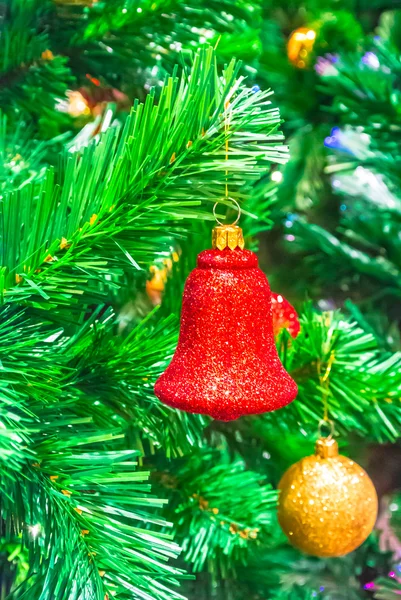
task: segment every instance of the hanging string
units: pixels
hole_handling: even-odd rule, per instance
[[[329,424],[330,426],[331,432],[329,437],[331,437],[334,432],[334,425],[333,421],[329,419],[328,397],[329,395],[329,378],[331,371],[335,358],[335,354],[334,350],[332,350],[326,366],[325,372],[322,375],[322,365],[320,359],[317,362],[317,369],[319,378],[320,386],[322,389],[323,417],[318,426],[319,434],[321,433],[321,428],[322,424]]]
[[[229,134],[230,120],[231,112],[229,111],[230,105],[230,100],[226,99],[224,106],[224,124],[225,146],[225,161],[229,161]],[[239,203],[233,198],[229,198],[229,191],[228,187],[229,173],[228,164],[225,170],[225,198],[226,202],[230,202],[234,203],[238,211],[237,216],[235,220],[231,225],[236,225],[240,218],[241,214],[241,209]],[[224,225],[219,220],[216,214],[216,209],[219,203],[220,202],[216,202],[213,208],[213,213],[217,223],[220,225]]]
[[[229,135],[230,117],[229,109],[230,105],[230,101],[227,99],[224,106],[225,110],[224,126],[225,140],[225,161],[228,161],[229,157],[229,140],[228,133]],[[225,199],[227,200],[229,199],[228,190],[228,166],[225,171]]]

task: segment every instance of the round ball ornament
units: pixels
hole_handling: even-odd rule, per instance
[[[314,455],[306,457],[290,467],[283,476],[278,486],[280,490],[278,516],[280,524],[290,543],[307,554],[322,557],[336,557],[345,555],[353,551],[365,541],[373,529],[377,517],[378,505],[377,495],[372,482],[367,474],[358,464],[346,457],[339,455],[337,442],[329,436],[317,441]]]

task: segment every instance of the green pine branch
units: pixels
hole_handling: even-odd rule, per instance
[[[98,428],[79,432],[79,426],[73,419],[62,422],[58,416],[59,425],[47,428],[47,440],[36,448],[35,461],[22,478],[7,477],[7,471],[2,472],[1,516],[5,524],[6,536],[21,531],[22,539],[29,552],[29,570],[22,584],[12,592],[12,598],[21,598],[28,593],[40,598],[46,593],[53,597],[70,599],[79,597],[96,598],[107,593],[121,599],[132,593],[140,599],[182,597],[167,586],[176,585],[174,577],[180,572],[165,562],[178,554],[179,548],[166,533],[154,531],[155,527],[166,528],[166,521],[152,514],[153,508],[162,506],[165,502],[149,496],[148,472],[134,472],[136,451],[104,451],[101,446],[114,438],[110,433],[103,434]],[[55,413],[53,423],[58,424]]]
[[[63,138],[45,142],[32,139],[32,128],[27,128],[25,123],[21,120],[14,123],[10,124],[5,114],[0,113],[0,188],[2,192],[7,191],[25,185],[33,180],[39,181],[44,174],[48,151],[53,150]]]
[[[377,600],[396,600],[399,598],[401,590],[401,584],[397,580],[393,580],[387,577],[381,577],[375,580],[375,585],[378,589],[374,594],[374,598]]]
[[[389,256],[383,255],[381,240],[376,238],[384,236],[384,232],[379,232],[380,218],[375,218],[375,227],[374,231],[367,230],[366,221],[363,225],[366,238],[361,235],[362,240],[356,239],[355,228],[353,238],[344,240],[342,235],[334,235],[321,226],[300,219],[294,220],[293,229],[298,245],[311,256],[308,261],[313,267],[316,274],[323,280],[332,284],[334,279],[351,277],[355,272],[369,280],[373,280],[398,294],[400,293],[400,270],[398,262],[397,252],[389,250]],[[383,224],[386,231],[386,244],[390,242],[386,225],[391,218],[387,216]],[[324,269],[318,264],[322,265],[321,259],[322,253],[326,260]],[[320,253],[314,256],[313,251]],[[326,267],[329,262],[331,268]],[[351,232],[347,227],[346,232]],[[362,243],[364,247],[360,249]]]
[[[183,464],[178,463],[167,473],[159,473],[157,479],[170,495],[169,513],[174,517],[177,537],[183,548],[183,559],[194,572],[208,571],[214,579],[226,578],[234,574],[237,565],[247,563],[247,557],[253,546],[258,547],[271,543],[277,494],[260,474],[247,470],[243,461],[237,458],[230,461],[224,458],[219,451],[199,454],[193,453]]]
[[[194,447],[201,445],[203,431],[210,419],[199,415],[191,415],[170,408],[159,402],[155,397],[153,391],[154,381],[165,369],[175,348],[177,337],[177,320],[173,317],[155,321],[151,316],[133,328],[127,336],[114,336],[115,320],[103,316],[103,322],[92,319],[77,334],[67,339],[60,353],[62,359],[63,353],[68,360],[67,367],[73,375],[63,389],[78,397],[90,398],[110,418],[118,421],[125,431],[130,444],[147,454],[162,448],[167,457],[181,456],[187,453]]]
[[[19,584],[12,592],[11,598],[23,598],[25,594],[33,594],[40,599],[45,592],[56,598],[97,598],[107,593],[123,598],[133,594],[140,599],[182,597],[172,590],[177,584],[175,576],[182,573],[167,564],[167,559],[178,556],[179,548],[172,540],[166,520],[155,514],[166,502],[149,495],[148,473],[135,469],[139,451],[127,449],[126,425],[123,416],[115,412],[113,402],[107,403],[108,395],[116,397],[113,387],[103,387],[100,380],[97,395],[84,387],[93,375],[90,352],[86,366],[79,364],[79,353],[89,347],[88,338],[83,340],[67,338],[44,323],[31,325],[23,313],[12,314],[9,306],[3,309],[0,332],[0,345],[2,357],[0,387],[1,424],[0,433],[0,517],[4,523],[2,534],[7,544],[19,538],[28,551],[26,577],[18,576]],[[93,337],[94,318],[81,337]],[[160,424],[153,413],[148,419],[154,431]],[[182,437],[188,434],[183,422],[178,416],[177,421],[182,427]],[[175,434],[174,419],[169,415],[164,418],[172,422],[171,435]],[[121,378],[120,385],[128,394],[127,383]],[[126,364],[116,373],[121,377]],[[139,429],[143,424],[138,417],[136,425]],[[112,347],[104,345],[104,352]],[[106,396],[103,404],[102,391]]]
[[[334,420],[339,430],[357,432],[378,441],[397,439],[401,420],[399,406],[399,393],[400,385],[399,370],[401,357],[400,353],[391,353],[381,350],[373,334],[365,332],[352,320],[338,312],[315,313],[310,307],[302,314],[301,331],[297,338],[289,343],[285,331],[278,341],[278,346],[283,363],[298,384],[298,395],[296,400],[284,409],[288,427],[290,423],[302,423],[309,428],[315,429],[324,412],[324,402],[327,401],[329,417]],[[277,420],[274,412],[272,416],[265,418]],[[327,384],[322,380],[326,376]]]
[[[40,130],[46,139],[60,133],[60,129],[71,122],[61,113],[54,109],[58,100],[65,97],[68,86],[72,85],[74,79],[67,63],[67,59],[62,56],[53,56],[50,46],[50,39],[43,22],[48,2],[43,3],[33,0],[23,3],[13,0],[5,5],[2,21],[2,32],[0,44],[0,102],[2,109],[13,119],[21,119]]]
[[[157,105],[151,93],[144,104],[136,105],[122,132],[113,127],[82,151],[66,156],[62,170],[49,169],[39,187],[34,183],[12,192],[1,206],[4,244],[2,281],[3,301],[30,304],[53,312],[67,306],[74,311],[107,297],[108,290],[119,287],[119,277],[127,267],[139,269],[150,262],[156,253],[167,253],[172,241],[172,233],[185,234],[186,220],[197,217],[212,218],[199,208],[202,200],[213,201],[223,195],[226,168],[231,174],[230,195],[241,202],[270,164],[286,160],[287,156],[278,127],[280,122],[277,110],[270,108],[269,92],[254,92],[244,86],[233,61],[220,77],[213,51],[209,48],[196,54],[190,77],[171,78],[167,81]],[[225,162],[224,107],[227,97],[231,99],[231,136],[229,160]],[[171,232],[160,236],[160,228],[168,225]],[[111,268],[115,276],[105,277]]]
[[[317,213],[311,216],[307,214],[307,207],[298,206],[305,214],[305,218],[295,220],[292,232],[297,247],[306,253],[309,266],[316,280],[330,289],[338,288],[339,282],[353,300],[368,310],[368,304],[388,310],[394,296],[399,296],[400,244],[398,233],[400,225],[400,205],[397,191],[400,185],[399,168],[400,159],[399,146],[400,131],[399,118],[399,85],[400,79],[399,52],[388,38],[382,37],[368,41],[359,52],[351,54],[343,53],[330,68],[326,68],[321,78],[321,87],[331,104],[328,109],[337,119],[338,150],[332,152],[325,172],[331,177],[332,191],[338,197],[332,199],[333,215],[330,221]],[[357,283],[360,288],[359,294],[352,287]]]
[[[189,5],[181,0],[160,0],[154,1],[124,0],[72,3],[48,0],[41,2],[30,0],[22,5],[20,0],[10,0],[4,10],[2,32],[0,43],[0,74],[2,107],[13,119],[19,114],[26,121],[31,121],[43,137],[49,138],[70,127],[73,119],[60,112],[60,100],[65,99],[68,87],[84,87],[90,96],[102,100],[102,95],[117,89],[119,97],[126,95],[128,106],[136,98],[144,99],[151,86],[161,87],[167,74],[171,74],[177,62],[182,61],[181,50],[189,57],[190,53],[200,46],[208,43],[219,44],[225,57],[243,53],[245,43],[251,43],[253,49],[246,58],[253,62],[260,52],[260,44],[255,24],[261,22],[260,6],[239,0]],[[246,68],[252,75],[256,68]]]

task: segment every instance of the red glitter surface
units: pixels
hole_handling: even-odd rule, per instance
[[[155,393],[161,401],[171,406],[190,412],[206,414],[223,421],[233,420],[243,415],[256,414],[278,409],[292,401],[297,393],[297,386],[284,369],[277,355],[273,334],[271,304],[271,293],[267,279],[259,268],[256,255],[250,251],[238,249],[206,250],[198,256],[197,268],[188,276],[184,291],[179,342],[171,364],[156,382]]]
[[[297,312],[293,306],[280,294],[272,292],[272,306],[273,326],[273,330],[275,337],[285,327],[293,338],[297,337],[300,330],[300,324]]]

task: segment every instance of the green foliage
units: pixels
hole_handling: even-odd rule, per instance
[[[387,577],[381,577],[383,578],[378,578],[375,582],[377,589],[373,597],[378,600],[395,600],[400,594],[401,588],[401,584],[397,580],[393,580]]]
[[[220,73],[213,50],[207,49],[196,54],[192,68],[168,79],[157,100],[152,92],[143,104],[136,102],[124,125],[118,123],[85,144],[73,143],[46,167],[45,145],[32,146],[32,174],[26,179],[9,168],[4,175],[5,192],[1,204],[2,275],[0,412],[1,510],[5,546],[21,543],[27,550],[26,562],[6,585],[12,597],[100,598],[107,594],[119,598],[161,599],[181,596],[173,590],[184,573],[166,562],[180,553],[168,521],[157,513],[166,502],[149,494],[148,473],[136,467],[139,455],[163,454],[166,459],[183,456],[204,444],[205,417],[184,414],[161,405],[153,395],[153,381],[165,367],[176,343],[177,319],[152,313],[135,326],[125,329],[108,304],[117,302],[128,272],[137,273],[140,281],[150,262],[170,256],[171,248],[186,237],[191,219],[211,219],[200,203],[223,195],[227,165],[232,173],[229,181],[231,197],[244,202],[255,184],[261,194],[267,189],[266,212],[271,202],[272,184],[261,179],[272,163],[285,161],[288,155],[278,128],[280,121],[278,111],[270,106],[270,93],[246,89],[234,60]],[[252,507],[273,507],[275,492],[266,489],[259,498],[243,496],[248,505],[248,518],[243,524],[232,506],[230,516],[239,527],[256,527],[264,516],[253,516]],[[229,159],[225,161],[225,103],[230,98],[230,126]],[[235,542],[225,533],[232,560],[245,549],[245,541]],[[4,154],[21,141],[16,135],[10,138],[3,128]],[[244,467],[236,463],[227,484],[236,485]],[[249,482],[256,491],[260,476],[249,473]],[[215,552],[226,557],[219,541]]]
[[[176,59],[178,49],[192,50],[207,39],[213,45],[221,34],[223,46],[237,49],[244,38],[252,48],[252,42],[257,44],[257,34],[251,24],[255,26],[260,22],[260,12],[258,3],[248,3],[243,0],[216,2],[199,2],[195,4],[187,4],[180,0],[164,0],[128,1],[114,0],[110,2],[100,2],[83,9],[86,18],[78,20],[80,27],[76,30],[76,7],[65,7],[57,12],[64,22],[71,19],[71,27],[74,27],[73,36],[67,34],[60,39],[54,38],[54,43],[61,53],[73,42],[82,54],[72,56],[71,61],[73,69],[83,75],[87,72],[101,73],[102,78],[109,84],[130,87],[132,83],[129,78],[135,70],[143,73],[142,77],[136,75],[142,85],[146,80],[143,72],[156,64],[156,76],[163,78],[165,70],[170,70]],[[240,37],[234,42],[233,33]],[[230,59],[236,52],[230,52]]]
[[[238,457],[231,461],[224,460],[217,452],[203,454],[194,454],[182,464],[170,472],[169,487],[172,487],[170,510],[176,521],[177,538],[182,544],[184,559],[196,573],[207,568],[215,580],[229,577],[233,564],[245,563],[251,546],[258,547],[269,542],[278,493],[263,481],[263,476],[247,470],[244,463]]]
[[[357,324],[340,313],[326,312],[320,314],[313,311],[309,305],[301,319],[301,332],[289,347],[285,330],[278,344],[282,361],[297,382],[299,390],[297,400],[284,409],[287,423],[289,418],[308,427],[309,422],[315,424],[322,418],[324,402],[327,401],[329,415],[335,421],[338,428],[356,432],[380,441],[397,439],[401,415],[398,403],[400,385],[399,370],[401,355],[381,351],[374,336],[370,333],[364,332]],[[273,414],[272,419],[278,418]]]
[[[209,49],[196,54],[190,78],[168,78],[156,106],[153,93],[148,96],[145,104],[136,104],[122,131],[117,127],[111,128],[81,151],[66,155],[58,169],[49,168],[39,185],[34,182],[11,192],[1,207],[4,239],[2,285],[6,302],[29,303],[67,319],[65,307],[82,312],[85,306],[106,299],[110,291],[119,287],[124,269],[143,267],[158,253],[168,257],[174,234],[182,235],[186,228],[177,226],[180,221],[196,217],[211,218],[198,208],[202,200],[213,201],[223,194],[226,168],[230,169],[230,194],[241,202],[271,163],[286,160],[286,149],[281,143],[278,110],[269,107],[268,92],[254,92],[243,85],[234,61],[224,70],[224,78],[219,78],[213,51]],[[224,101],[231,97],[231,160],[225,161],[221,151],[224,144]],[[155,223],[166,227],[169,222],[171,232],[161,238]],[[31,228],[19,226],[27,220],[31,214]],[[111,266],[115,276],[106,277]]]
[[[13,0],[2,7],[2,31],[0,47],[0,103],[3,110],[13,117],[20,112],[25,118],[33,121],[45,137],[53,137],[68,121],[65,116],[55,110],[55,101],[65,96],[68,87],[74,81],[65,57],[52,55],[49,48],[50,42],[42,21],[50,3],[47,1],[43,3],[33,0],[23,3]]]
[[[44,166],[49,144],[32,139],[30,130],[26,131],[25,125],[21,120],[12,128],[7,126],[7,116],[0,114],[0,188],[3,192],[28,183],[32,179],[39,180],[44,171]]]
[[[325,168],[325,182],[333,188],[330,194],[321,189],[325,196],[323,201],[309,194],[314,203],[314,207],[298,204],[297,209],[303,212],[301,218],[293,217],[291,234],[295,237],[294,247],[306,254],[309,268],[318,282],[332,293],[340,287],[342,296],[352,298],[380,337],[391,347],[399,347],[398,336],[380,322],[379,311],[383,311],[390,321],[398,317],[394,308],[394,299],[400,296],[400,247],[398,234],[400,222],[399,188],[400,184],[398,164],[399,160],[399,68],[398,53],[388,40],[376,39],[366,43],[362,51],[350,54],[342,54],[331,67],[323,68],[321,88],[330,100],[329,112],[337,117],[337,127],[330,142],[336,150],[326,166],[322,163],[321,171]],[[312,179],[313,172],[305,175],[307,182]]]
[[[123,449],[124,430],[119,419],[85,392],[84,372],[68,363],[66,352],[72,341],[46,331],[46,327],[31,326],[23,314],[12,315],[8,307],[3,310],[1,333],[2,371],[1,386],[2,432],[0,458],[4,461],[1,470],[1,511],[6,537],[22,534],[22,542],[27,545],[29,566],[27,575],[12,597],[19,598],[28,590],[38,598],[44,589],[58,598],[74,598],[82,594],[88,598],[97,598],[101,590],[117,592],[117,597],[124,597],[128,590],[134,590],[138,597],[172,597],[164,587],[178,571],[164,564],[167,558],[178,554],[178,548],[167,534],[147,531],[149,526],[167,527],[165,520],[151,514],[153,508],[164,505],[162,501],[149,496],[148,473],[135,471],[137,451]],[[77,353],[88,345],[75,339],[72,352]],[[149,583],[151,575],[162,578],[165,583]],[[87,370],[86,381],[94,373]],[[105,571],[104,577],[99,579],[99,571]],[[33,371],[26,372],[27,363]],[[93,338],[93,331],[89,330],[88,335]]]
[[[65,98],[67,87],[84,86],[89,98],[99,98],[100,85],[106,93],[117,90],[126,94],[129,105],[134,97],[143,100],[152,85],[161,86],[167,73],[172,73],[176,62],[182,62],[181,49],[190,63],[190,53],[205,43],[221,43],[223,57],[227,56],[228,60],[246,46],[251,48],[246,57],[250,60],[259,54],[257,30],[253,26],[260,22],[260,9],[258,3],[248,3],[241,0],[218,2],[201,2],[192,5],[179,0],[113,0],[94,2],[84,0],[76,2],[59,0],[31,1],[22,3],[18,0],[10,0],[2,10],[2,35],[0,43],[0,100],[2,108],[13,118],[20,112],[34,123],[42,137],[50,138],[72,125],[71,117],[61,112],[60,100]]]
[[[0,130],[0,240],[1,244],[0,375],[0,591],[1,600],[139,598],[146,600],[188,597],[200,600],[287,599],[362,600],[366,565],[375,570],[378,598],[394,598],[397,583],[383,576],[391,559],[369,541],[349,558],[327,561],[304,557],[286,544],[274,518],[277,493],[272,487],[288,464],[310,451],[325,397],[343,447],[352,435],[378,442],[397,440],[400,426],[400,368],[398,314],[394,301],[400,295],[399,200],[399,60],[397,11],[380,18],[380,40],[362,40],[362,30],[372,31],[383,3],[343,2],[340,10],[333,0],[235,2],[125,1],[11,0],[0,7],[0,101],[4,112]],[[173,410],[156,401],[152,386],[174,353],[183,283],[199,252],[209,243],[212,202],[224,198],[226,180],[231,198],[241,202],[247,245],[256,248],[256,237],[287,214],[294,257],[289,268],[280,247],[272,249],[278,260],[276,284],[298,279],[303,299],[306,280],[313,300],[328,299],[329,306],[344,304],[348,313],[302,310],[302,333],[293,341],[284,331],[277,341],[282,360],[299,385],[299,399],[282,411],[226,424]],[[318,32],[309,68],[299,70],[286,59],[286,42],[291,31],[305,24]],[[172,262],[161,308],[153,311],[144,290],[150,264],[167,269],[173,252],[180,260]],[[289,159],[269,87],[276,88],[293,154],[277,199],[269,169]],[[66,113],[66,90],[78,87],[99,114],[75,120]],[[342,135],[340,152],[324,146],[323,141],[338,124]],[[380,69],[362,59],[368,49],[377,53]],[[232,217],[232,201],[223,201],[217,212]],[[329,51],[339,55],[329,67],[322,54]],[[225,148],[227,116],[230,120],[228,161]],[[184,569],[196,573],[196,581],[185,581]],[[304,261],[296,272],[293,267],[301,250]]]
[[[84,428],[80,432],[78,419],[66,419],[64,423],[52,415],[57,426],[47,428],[45,435],[53,438],[52,442],[43,442],[35,455],[37,460],[30,469],[25,469],[25,476],[16,480],[2,470],[2,491],[1,514],[8,535],[22,527],[22,542],[28,549],[29,570],[25,579],[13,593],[12,598],[22,598],[26,592],[41,599],[45,591],[53,597],[66,598],[96,598],[107,592],[122,598],[131,593],[144,598],[151,594],[155,597],[171,598],[172,591],[165,588],[165,583],[173,583],[172,577],[179,572],[163,563],[179,551],[166,534],[146,531],[149,526],[166,526],[165,521],[152,515],[148,510],[162,503],[148,495],[149,487],[145,484],[148,473],[133,472],[135,451],[103,451],[100,446],[114,437],[110,431],[102,435],[99,429]],[[152,581],[152,575],[164,576],[164,584]],[[88,422],[90,418],[80,420]]]

